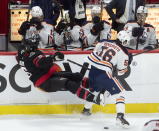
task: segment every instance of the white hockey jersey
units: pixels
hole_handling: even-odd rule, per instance
[[[106,40],[108,41],[99,42],[96,46],[93,51],[87,58],[87,62],[88,62],[92,65],[99,69],[106,71],[111,77],[112,75],[113,68],[115,65],[118,70],[118,75],[122,75],[127,71],[128,61],[129,59],[127,50],[121,45],[115,43],[115,41],[110,41]]]
[[[70,27],[68,27],[66,32],[65,30],[60,34],[59,34],[55,32],[55,44],[59,46],[63,46],[63,45],[67,44],[67,48],[68,50],[71,49],[77,48],[81,48],[81,43],[79,39],[80,37],[80,31],[81,27],[79,25],[75,25],[71,30]],[[64,41],[64,35],[68,41],[68,43],[64,43],[67,41]]]
[[[30,29],[28,29],[26,33],[25,38],[26,39],[32,38],[35,34],[39,34],[40,38],[40,42],[39,43],[38,48],[45,48],[49,46],[52,46],[54,39],[55,39],[53,33],[54,35],[54,27],[52,25],[45,23],[47,22],[42,22],[43,28],[41,30],[37,30],[34,26],[31,26]]]
[[[99,36],[95,36],[91,34],[90,30],[91,30],[94,24],[93,23],[89,23],[84,26],[82,27],[78,26],[80,25],[75,25],[71,30],[69,26],[67,29],[67,31],[64,31],[60,34],[59,34],[55,32],[54,31],[55,43],[58,46],[64,46],[66,44],[64,40],[64,35],[68,38],[70,39],[68,43],[67,44],[67,49],[70,50],[76,50],[78,48],[82,48],[82,46],[87,47],[91,46],[93,45],[94,47],[94,44]],[[105,21],[104,26],[104,30],[101,31],[100,36],[100,40],[106,39],[110,39],[111,37],[111,26],[107,23]]]
[[[93,23],[88,23],[84,26],[82,28],[84,32],[84,35],[87,37],[88,45],[89,46],[95,45],[94,44],[97,40],[98,36],[99,37],[99,40],[103,40],[104,39],[109,40],[111,37],[111,26],[108,22],[104,22],[104,29],[100,32],[100,36],[97,35],[97,36],[96,36],[92,34],[91,35],[91,30],[94,25]]]
[[[144,31],[142,36],[140,36],[138,42],[139,40],[138,45],[138,49],[142,49],[141,50],[145,48],[146,47],[150,46],[154,48],[156,44],[156,34],[155,30],[153,26],[149,24],[145,24],[144,27]],[[140,27],[140,25],[135,21],[130,21],[132,22],[128,22],[124,27],[124,30],[126,30],[130,32],[132,32],[132,29],[135,27]],[[132,49],[136,49],[137,41],[138,38],[137,37],[133,37],[132,34],[133,33],[130,33],[131,37],[131,41],[128,47]]]

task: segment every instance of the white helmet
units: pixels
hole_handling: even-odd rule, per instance
[[[131,36],[132,35],[128,34],[130,33],[124,30],[120,31],[117,35],[117,37],[121,42],[123,46],[128,46],[130,44]]]
[[[101,13],[101,8],[97,6],[94,6],[91,10],[91,15],[96,15],[97,13],[97,15]]]
[[[137,10],[137,13],[146,13],[147,15],[148,11],[148,8],[144,6],[139,6]]]
[[[43,12],[41,8],[38,6],[34,6],[33,8],[32,6],[31,13],[32,17],[42,17],[43,16]]]
[[[107,4],[111,2],[113,0],[103,0],[103,2]]]

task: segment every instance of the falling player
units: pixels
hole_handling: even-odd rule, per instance
[[[30,41],[26,41],[25,45],[20,46],[20,47],[17,54],[16,59],[20,67],[24,68],[25,72],[27,72],[29,76],[29,80],[30,79],[34,85],[34,86],[46,92],[54,92],[62,90],[67,90],[74,94],[75,94],[80,98],[86,100],[90,102],[93,102],[97,104],[101,104],[103,101],[103,95],[99,94],[97,97],[89,91],[88,91],[84,88],[81,86],[82,76],[80,73],[73,73],[61,70],[60,66],[54,62],[58,59],[63,60],[64,58],[64,54],[59,52],[54,55],[46,56],[44,53],[37,49],[37,47],[39,43],[36,39],[32,42]]]

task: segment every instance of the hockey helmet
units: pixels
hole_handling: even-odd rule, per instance
[[[123,46],[128,46],[130,43],[131,38],[129,33],[127,31],[124,30],[120,31],[117,35],[117,39],[121,42]]]
[[[91,10],[92,23],[93,22],[95,24],[100,22],[101,16],[101,8],[98,6],[94,6]]]
[[[139,6],[137,10],[137,15],[136,13],[137,20],[140,25],[143,25],[145,23],[147,15],[148,15],[148,8],[144,6]]]
[[[144,6],[139,6],[137,10],[137,13],[148,13],[148,8]]]
[[[91,10],[91,15],[92,17],[97,16],[99,16],[100,18],[101,12],[101,8],[98,6],[94,6]]]
[[[42,9],[38,6],[34,6],[33,8],[32,6],[31,13],[32,17],[39,17],[37,18],[43,17],[43,13]]]

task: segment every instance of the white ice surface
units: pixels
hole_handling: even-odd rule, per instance
[[[128,121],[129,121],[131,125],[129,129],[124,129],[115,125],[115,114],[93,114],[92,116],[86,117],[87,116],[72,114],[74,115],[1,115],[0,118],[0,130],[3,131],[107,131],[105,130],[112,131],[141,131],[142,128],[145,122],[146,122],[153,119],[159,119],[159,115],[158,113],[156,114],[126,114],[126,117]],[[104,126],[108,127],[110,129],[104,129]]]

